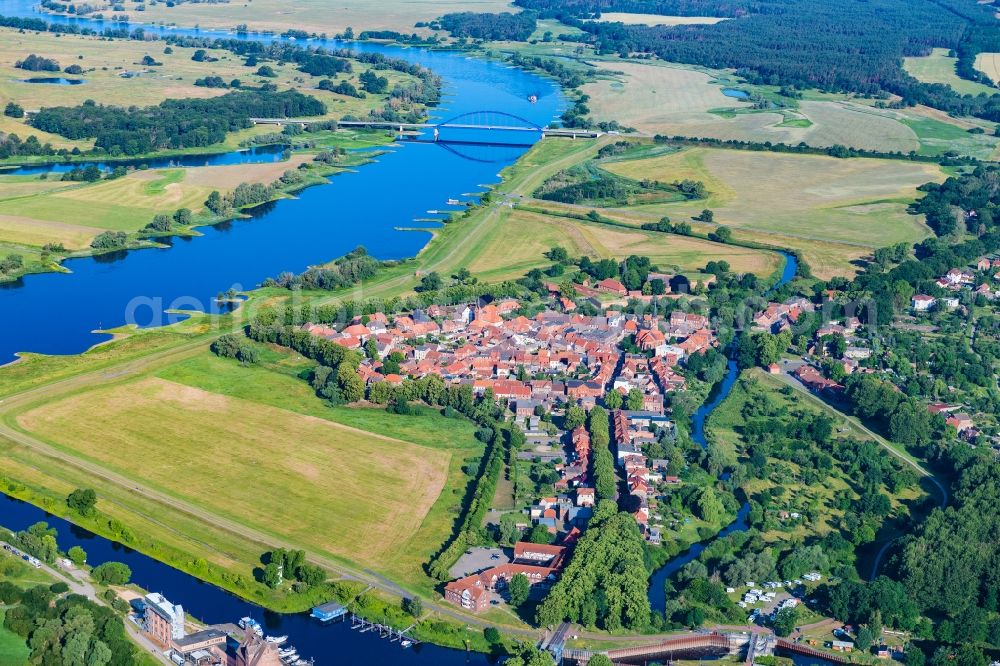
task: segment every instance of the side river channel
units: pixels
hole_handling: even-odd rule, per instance
[[[690,548],[672,559],[654,572],[650,580],[649,597],[652,609],[663,613],[666,603],[665,582],[682,567],[697,558],[711,542],[734,532],[748,530],[749,503],[744,503],[740,508],[734,521],[722,529],[717,535],[706,541],[693,544]],[[739,371],[735,360],[729,359],[726,376],[713,390],[707,402],[702,405],[692,417],[692,439],[702,447],[707,449],[707,441],[705,433],[705,424],[709,416],[730,394],[739,376]],[[798,263],[794,255],[782,253],[785,261],[780,278],[773,289],[778,288],[792,280],[797,273]]]

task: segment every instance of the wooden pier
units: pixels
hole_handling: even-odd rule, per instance
[[[380,638],[387,639],[391,642],[396,642],[409,641],[409,644],[413,645],[420,644],[419,640],[408,634],[417,624],[412,624],[407,628],[402,630],[398,630],[389,625],[368,621],[368,620],[355,614],[351,613],[350,618],[351,623],[349,628],[356,630],[360,633],[376,632]]]

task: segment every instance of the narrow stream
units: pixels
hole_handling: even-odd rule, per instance
[[[670,560],[652,574],[648,595],[652,609],[662,613],[666,605],[665,583],[675,573],[686,564],[694,560],[715,540],[735,532],[746,531],[749,527],[748,516],[750,508],[749,503],[744,503],[739,510],[735,520],[710,539],[694,544],[688,549]],[[708,401],[701,406],[692,417],[692,440],[707,449],[707,440],[705,434],[705,424],[710,415],[730,394],[739,376],[739,371],[735,360],[729,359],[727,367],[727,372],[722,381],[713,388]],[[794,255],[782,252],[785,262],[780,279],[771,290],[779,288],[793,279],[798,269],[797,261]]]

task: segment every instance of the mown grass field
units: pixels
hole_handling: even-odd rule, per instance
[[[468,479],[461,466],[481,451],[472,422],[446,418],[429,409],[417,417],[400,417],[376,408],[331,408],[322,403],[300,375],[311,367],[311,362],[287,351],[266,350],[264,365],[249,367],[217,358],[206,350],[134,380],[75,394],[28,410],[16,418],[20,426],[75,454],[97,462],[140,483],[293,541],[312,552],[323,552],[384,573],[406,584],[431,589],[419,566],[448,538]],[[224,566],[238,566],[246,549],[230,536],[216,535],[226,545],[218,550],[231,556],[214,561]],[[187,524],[179,517],[159,516],[165,525]],[[98,422],[85,415],[96,408],[104,415]],[[211,526],[203,525],[190,534],[196,538]]]
[[[363,30],[386,29],[409,34],[413,32],[428,34],[429,31],[413,28],[416,22],[429,21],[446,13],[463,11],[486,12],[513,11],[506,0],[388,0],[380,3],[375,11],[370,0],[344,0],[334,5],[324,0],[297,0],[292,3],[285,0],[255,0],[251,2],[235,1],[220,3],[200,3],[184,2],[169,7],[164,3],[148,4],[144,12],[136,12],[127,4],[123,13],[130,15],[131,20],[208,28],[232,28],[239,24],[246,24],[255,30],[281,31],[293,29],[332,35],[352,26],[356,34]],[[110,10],[110,2],[97,1],[89,4]]]
[[[157,214],[171,214],[179,208],[188,208],[197,214],[203,211],[206,198],[213,190],[230,191],[242,182],[270,183],[278,179],[284,171],[295,168],[311,159],[308,155],[297,155],[286,161],[256,164],[134,171],[119,179],[86,184],[31,177],[0,176],[0,241],[40,247],[48,243],[62,243],[68,250],[85,249],[97,234],[107,230],[132,232],[141,229]]]
[[[6,610],[0,605],[0,666],[22,666],[27,663],[30,652],[24,640],[19,636],[3,626]]]
[[[715,222],[734,227],[825,241],[832,241],[876,247],[920,239],[929,233],[921,221],[905,212],[906,204],[916,196],[916,187],[929,181],[942,180],[944,175],[936,165],[869,159],[841,159],[811,155],[796,155],[704,148],[690,148],[671,154],[645,159],[608,163],[605,169],[632,178],[652,178],[666,182],[687,178],[702,181],[711,194],[707,200],[647,207],[680,219],[709,207],[715,214]]]
[[[1000,84],[1000,53],[988,52],[990,53],[981,53],[977,55],[974,65],[976,69],[989,77],[995,83]]]
[[[904,69],[915,78],[926,83],[938,83],[948,85],[960,94],[967,94],[976,95],[983,93],[990,95],[996,93],[1000,93],[1000,89],[990,87],[976,82],[963,79],[956,74],[955,67],[958,58],[948,56],[948,49],[942,48],[935,48],[930,55],[919,57],[912,57],[904,58]],[[977,57],[977,68],[980,61]]]
[[[88,99],[107,104],[149,106],[171,98],[207,98],[225,94],[228,90],[195,86],[195,79],[218,75],[227,82],[237,78],[245,84],[256,86],[263,82],[275,83],[281,89],[293,88],[327,103],[329,117],[339,117],[349,114],[363,116],[371,109],[381,107],[387,95],[370,95],[364,100],[319,90],[315,87],[320,78],[301,74],[293,64],[266,63],[278,74],[274,79],[256,76],[257,66],[246,67],[243,59],[227,51],[209,49],[208,53],[214,62],[192,60],[195,49],[172,46],[173,53],[164,53],[165,46],[163,41],[105,40],[97,37],[21,32],[11,29],[0,29],[0,107],[13,100],[28,110],[56,106],[77,105]],[[15,63],[31,53],[55,59],[62,68],[75,64],[85,69],[82,75],[29,72],[15,67]],[[90,146],[88,142],[73,142],[37,132],[20,120],[3,117],[0,131],[16,133],[23,138],[36,133],[42,142],[51,141],[55,147],[79,146],[83,149]],[[82,85],[69,86],[23,83],[22,79],[42,76],[64,76],[86,81]],[[339,76],[359,87],[357,77],[369,67],[355,63],[353,74]],[[379,74],[390,79],[390,83],[413,80],[408,75],[385,70]],[[140,63],[147,54],[163,65],[146,67]],[[139,73],[131,78],[122,77],[124,72]]]
[[[157,378],[145,378],[135,382],[86,392],[27,411],[18,418],[19,424],[31,432],[148,485],[193,502],[225,516],[250,523],[307,546],[360,563],[378,562],[398,551],[428,513],[444,486],[450,457],[446,452],[341,426],[331,422]]]

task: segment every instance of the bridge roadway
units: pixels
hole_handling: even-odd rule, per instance
[[[818,650],[802,643],[777,637],[770,633],[724,633],[713,631],[700,633],[689,633],[645,645],[601,651],[595,651],[565,648],[561,652],[564,664],[586,665],[595,654],[605,654],[616,664],[645,664],[650,661],[672,660],[678,658],[745,654],[745,664],[751,665],[759,657],[782,651],[815,658],[831,663],[849,663],[849,659],[844,656]]]
[[[490,125],[459,123],[445,123],[441,124],[425,123],[397,123],[382,121],[348,121],[336,120],[338,128],[373,129],[388,129],[400,132],[434,129],[446,129],[503,131],[540,133],[544,136],[556,136],[576,138],[598,138],[603,132],[593,130],[566,128],[548,128],[501,125]],[[299,125],[304,127],[310,124],[328,122],[321,120],[286,118],[249,118],[256,125]]]
[[[731,654],[739,653],[749,640],[749,634],[724,634],[716,632],[692,633],[671,638],[652,644],[627,648],[614,649],[602,652],[572,649],[565,649],[562,654],[565,663],[584,665],[596,654],[606,654],[615,664],[644,664],[650,661],[683,657]]]

